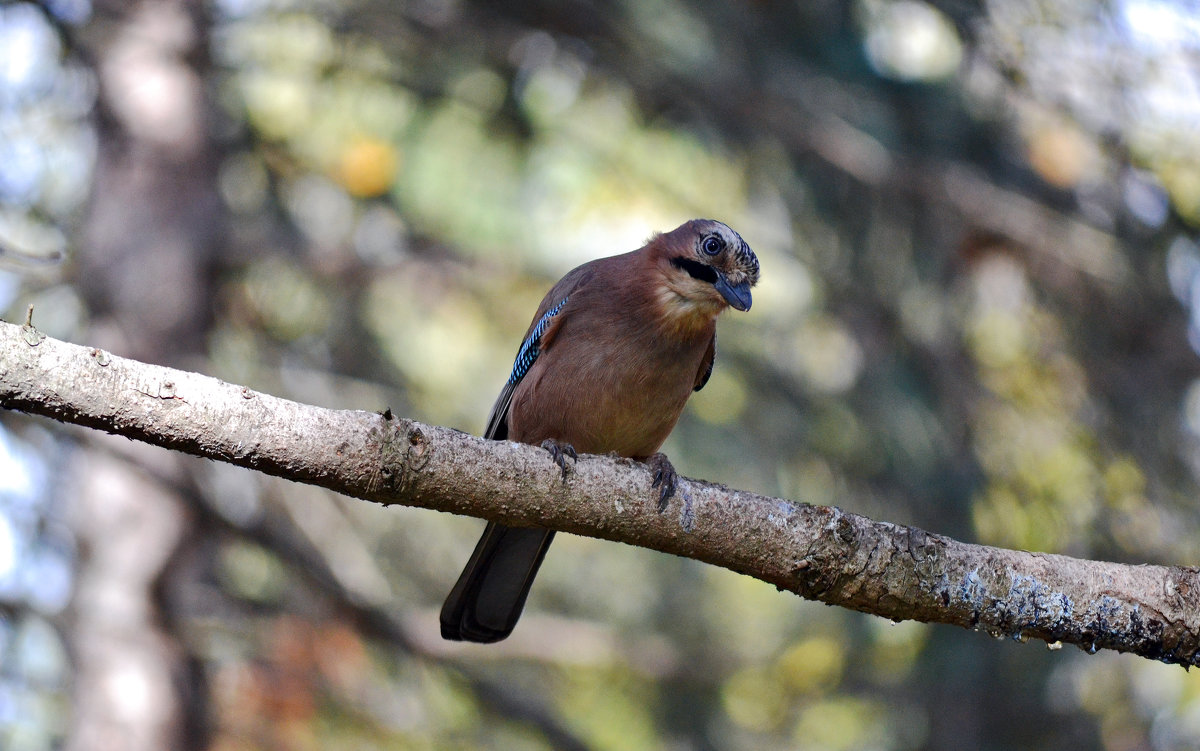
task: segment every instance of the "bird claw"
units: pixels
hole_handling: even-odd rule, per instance
[[[567,481],[566,480],[568,470],[566,460],[568,457],[573,461],[577,461],[578,457],[577,452],[571,444],[553,439],[546,439],[541,443],[541,447],[549,452],[553,461],[561,468],[563,482]]]
[[[654,474],[651,488],[660,488],[657,510],[660,514],[666,510],[669,500],[675,493],[678,480],[678,475],[668,458],[662,453],[655,453],[648,458],[646,462]]]

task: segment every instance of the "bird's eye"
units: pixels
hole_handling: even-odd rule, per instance
[[[702,249],[704,253],[711,256],[716,255],[722,251],[725,247],[724,241],[717,235],[709,235],[702,240]]]

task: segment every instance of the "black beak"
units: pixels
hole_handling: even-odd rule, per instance
[[[713,285],[730,306],[739,311],[748,311],[753,303],[749,283],[744,281],[736,285],[731,284],[723,273],[717,272],[717,278]]]

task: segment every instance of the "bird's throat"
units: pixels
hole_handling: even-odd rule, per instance
[[[701,335],[710,330],[723,305],[710,296],[699,294],[697,289],[679,288],[685,285],[665,283],[658,288],[655,300],[659,315],[658,319],[664,334],[683,339]],[[688,280],[689,286],[707,284],[699,281]]]

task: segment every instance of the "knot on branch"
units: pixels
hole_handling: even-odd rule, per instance
[[[378,468],[368,484],[368,489],[372,494],[379,491],[400,492],[412,481],[413,475],[428,466],[431,454],[428,438],[416,423],[395,417],[389,409],[380,415],[382,425],[371,430],[371,439],[378,444]]]

